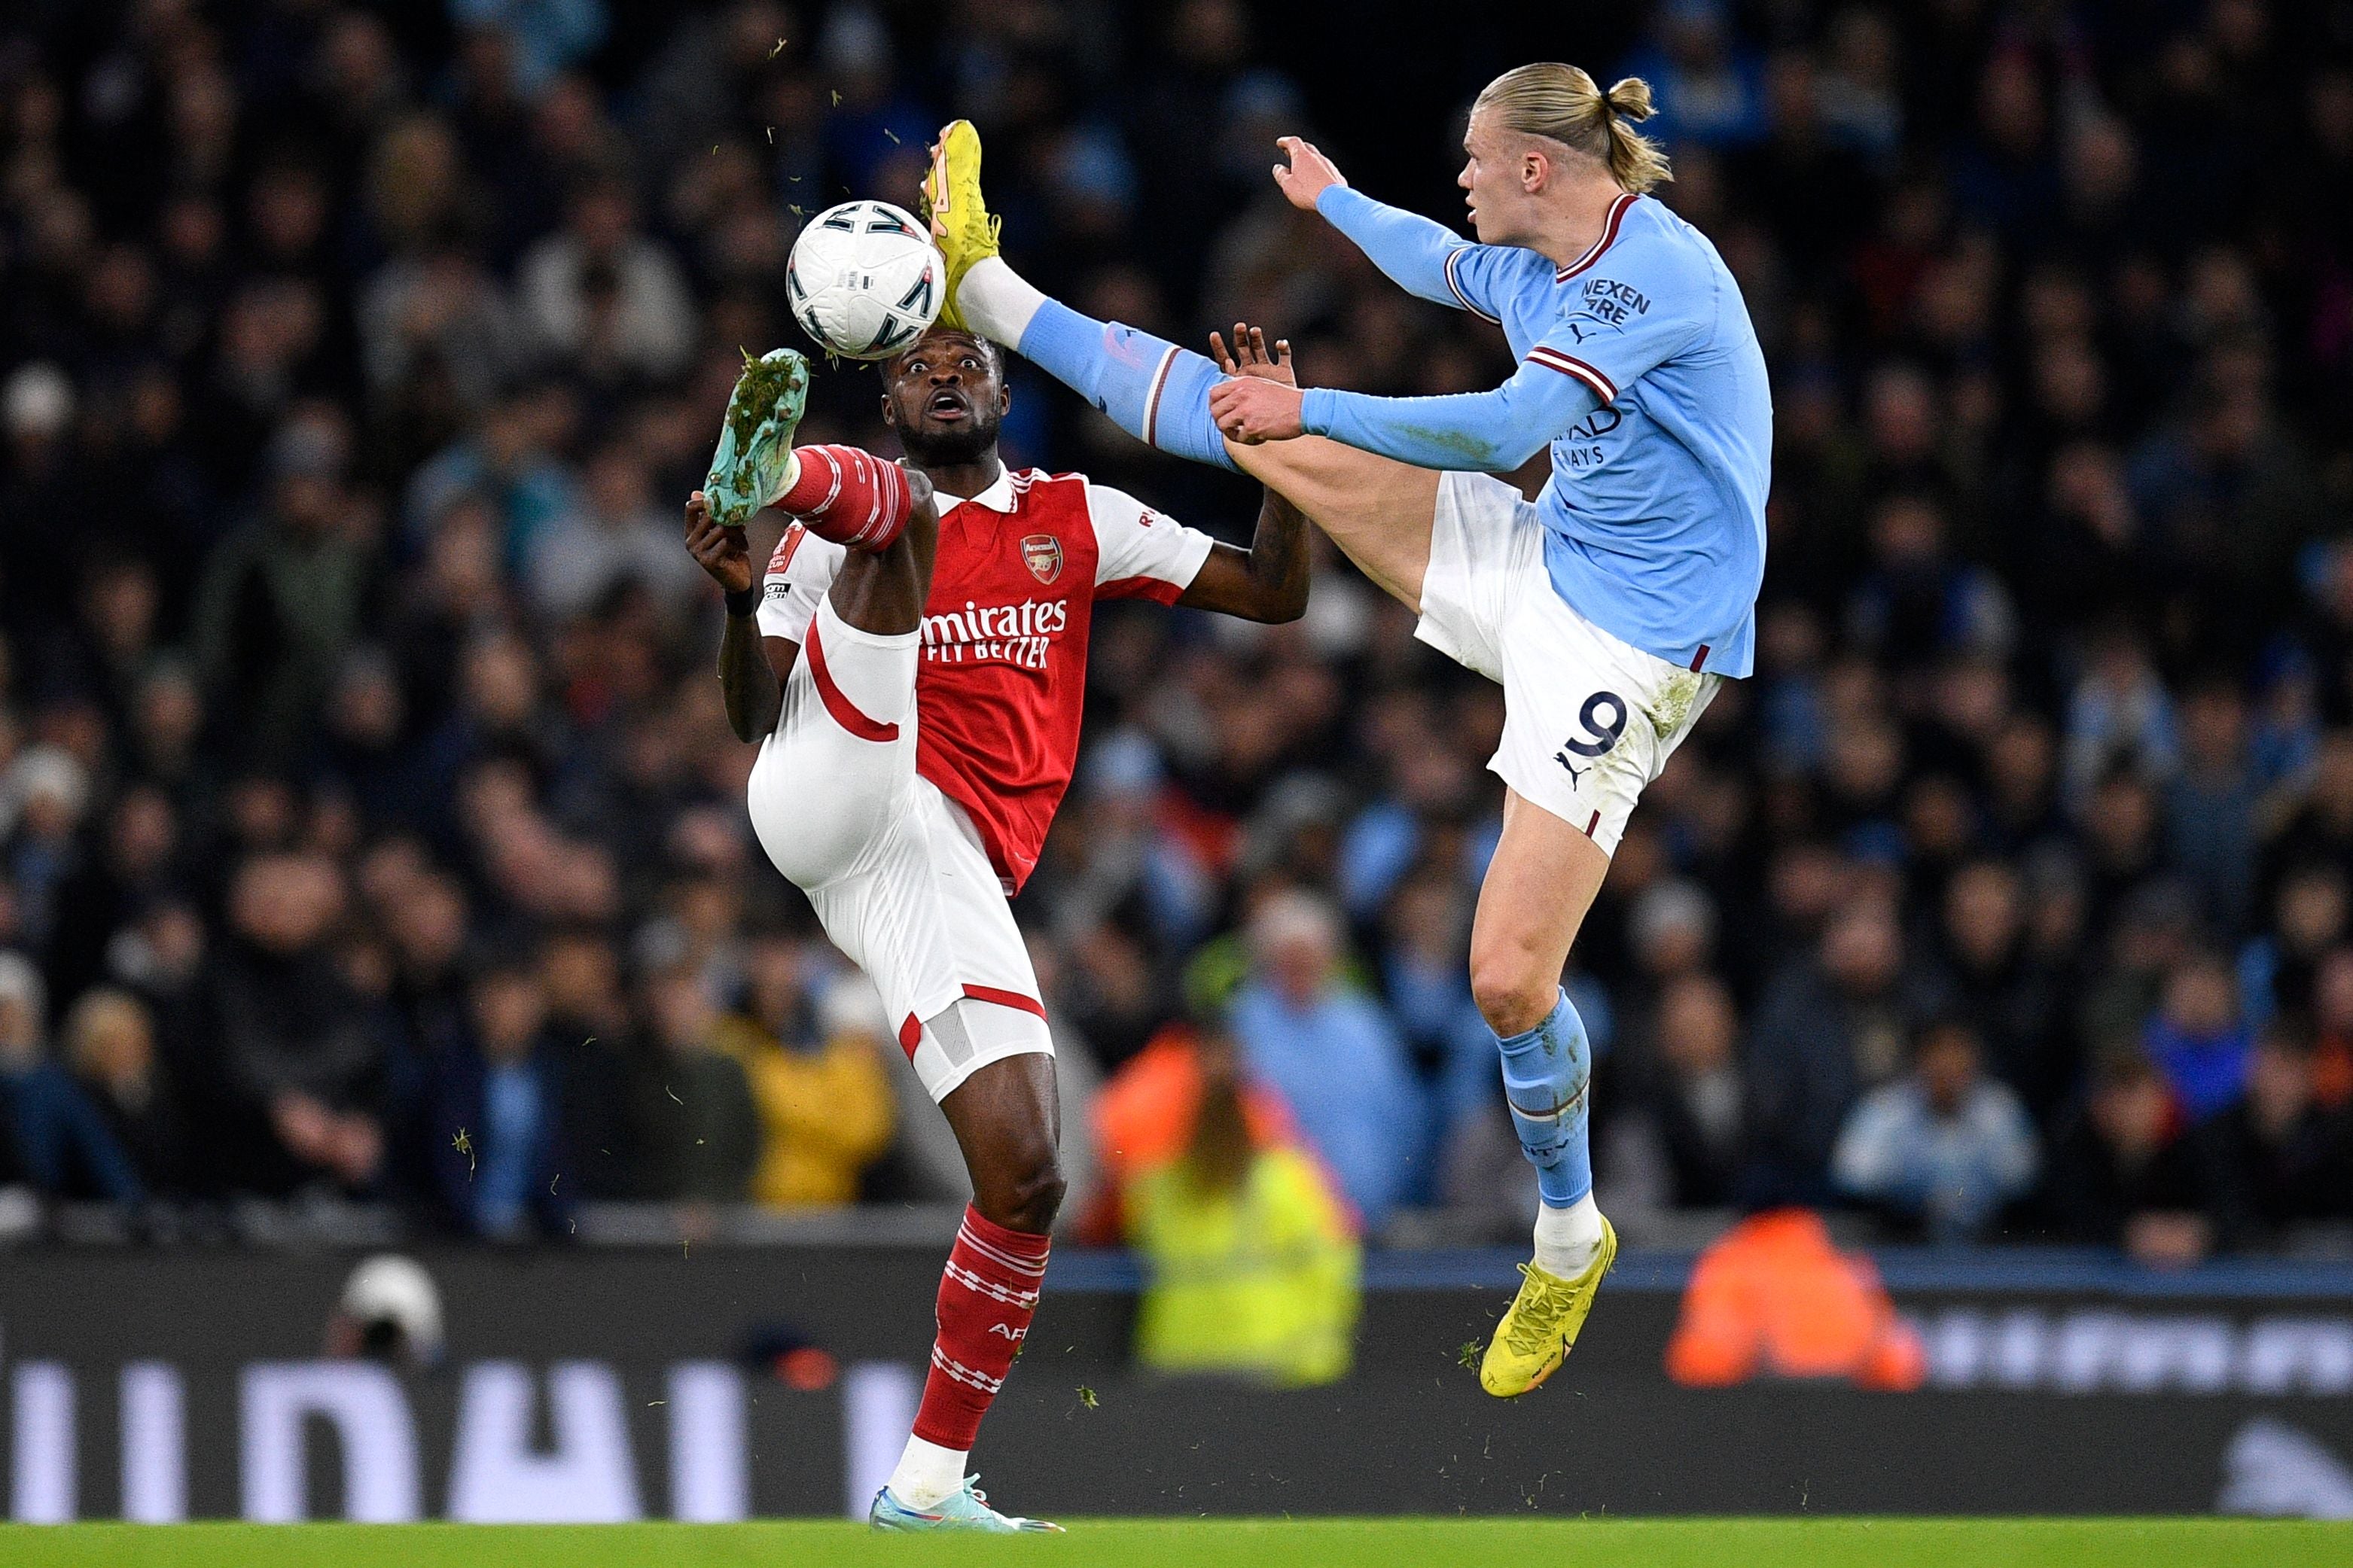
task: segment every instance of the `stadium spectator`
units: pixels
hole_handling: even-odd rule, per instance
[[[2268,927],[2253,933],[2238,952],[2240,1004],[2253,1026],[2274,1018],[2308,1019],[2317,1005],[2316,992],[2320,968],[2328,954],[2353,934],[2353,898],[2348,898],[2346,869],[2323,862],[2297,867],[2282,877],[2274,891]]]
[[[62,1031],[67,1064],[96,1107],[137,1175],[140,1187],[153,1195],[184,1196],[190,1132],[157,1051],[153,1027],[146,1006],[134,995],[118,989],[98,988],[85,992],[68,1015]]]
[[[209,964],[203,1017],[192,1043],[201,1054],[183,1079],[197,1099],[191,1120],[211,1131],[203,1152],[213,1185],[283,1196],[317,1180],[355,1193],[374,1184],[384,1157],[383,1041],[330,942],[344,911],[346,888],[339,868],[323,855],[269,849],[248,858],[231,876],[227,895],[227,942]]]
[[[843,1205],[857,1200],[861,1173],[883,1152],[891,1141],[895,1115],[893,1091],[881,1051],[895,1048],[868,1018],[880,1011],[852,981],[837,982],[813,1008],[803,985],[806,960],[800,944],[779,931],[754,937],[746,951],[746,978],[741,1008],[718,1025],[720,1045],[744,1068],[762,1123],[761,1152],[750,1186],[753,1200],[776,1208]]]
[[[555,73],[596,47],[608,25],[604,0],[448,0],[449,19],[462,28],[497,31],[504,35],[515,89],[526,97],[534,96]]]
[[[1891,1079],[1901,1069],[1908,1031],[1926,1005],[1922,982],[1907,972],[1903,937],[1893,908],[1883,899],[1864,898],[1836,911],[1824,930],[1816,956],[1791,963],[1770,984],[1743,1049],[1740,1073],[1746,1094],[1748,1162],[1741,1182],[1753,1201],[1821,1202],[1829,1196],[1831,1152],[1841,1126],[1862,1094]]]
[[[617,390],[627,382],[657,380],[680,371],[692,350],[696,325],[690,296],[676,261],[660,243],[638,233],[635,195],[626,182],[611,174],[587,176],[569,196],[565,227],[534,246],[521,260],[516,285],[523,313],[543,353],[596,384]]]
[[[1671,142],[1714,150],[1739,147],[1761,138],[1769,121],[1759,61],[1754,47],[1744,45],[1734,33],[1727,7],[1717,0],[1677,0],[1659,8],[1651,37],[1626,61],[1626,70],[1651,82],[1663,107],[1659,121],[1662,134]]]
[[[2243,1173],[2251,1221],[2274,1231],[2300,1221],[2342,1218],[2353,1211],[2353,1137],[2346,1123],[2353,1111],[2340,1098],[2332,1103],[2319,1093],[2312,1054],[2284,1032],[2271,1031],[2257,1041],[2250,1061],[2245,1093],[2235,1110],[2235,1158]]]
[[[644,460],[628,447],[615,443],[599,449],[587,463],[579,497],[580,510],[560,514],[533,541],[529,577],[543,612],[557,620],[589,612],[624,584],[649,593],[669,620],[683,615],[700,599],[702,575],[678,544],[670,510],[656,506]]]
[[[446,874],[418,866],[397,872],[379,862],[377,886],[370,889],[373,921],[384,935],[390,971],[385,1000],[385,1023],[405,1053],[427,1059],[467,1037],[470,1029],[465,963],[471,907],[459,882]]]
[[[2184,1123],[2164,1079],[2144,1057],[2127,1048],[2094,1064],[2093,1083],[2080,1111],[2058,1138],[2046,1190],[2053,1218],[2062,1233],[2084,1243],[2123,1247],[2137,1259],[2159,1266],[2182,1266],[2199,1261],[2217,1244],[2239,1201],[2232,1172],[2217,1155],[2217,1141],[2195,1135]]]
[[[1306,1141],[1331,1166],[1344,1193],[1368,1227],[1377,1227],[1408,1192],[1422,1123],[1421,1100],[1400,1040],[1374,998],[1343,982],[1340,927],[1330,907],[1308,894],[1284,890],[1269,896],[1250,921],[1251,977],[1233,997],[1232,1026],[1249,1071],[1282,1095]]]
[[[2092,805],[2094,791],[2105,782],[2135,774],[2160,779],[2169,777],[2177,765],[2179,741],[2173,703],[2137,637],[2123,626],[2112,625],[2098,629],[2084,675],[2075,687],[2067,710],[2063,776],[2069,799],[2079,813]]]
[[[2143,1047],[2166,1079],[2182,1114],[2195,1126],[2231,1108],[2245,1090],[2253,1040],[2241,1021],[2230,972],[2217,956],[2200,952],[2178,967],[2167,977],[2162,1007],[2148,1026]]]
[[[1078,1222],[1082,1237],[1105,1245],[1120,1237],[1124,1222],[1123,1207],[1127,1191],[1139,1178],[1181,1157],[1190,1135],[1201,1091],[1200,1055],[1194,1025],[1182,1021],[1166,1026],[1113,1075],[1090,1107],[1089,1130],[1104,1179],[1091,1208]],[[1246,1075],[1239,1091],[1252,1139],[1260,1147],[1299,1141],[1288,1107],[1277,1092]]]
[[[2052,953],[2035,951],[2028,927],[2025,882],[2016,868],[1999,859],[1978,859],[1957,868],[1947,881],[1940,919],[1951,1006],[1968,1020],[1984,1048],[1986,1068],[1999,1081],[2016,1090],[2040,1124],[2047,1126],[2075,1089],[2076,1069],[2063,1031],[2067,973]]]
[[[1661,996],[1648,1037],[1629,1041],[1634,1071],[1608,1080],[1627,1100],[1606,1163],[1616,1191],[1636,1167],[1652,1174],[1660,1207],[1719,1209],[1734,1203],[1745,1146],[1736,1010],[1728,988],[1713,974],[1691,973],[1673,981]]]
[[[1982,1236],[2004,1205],[2026,1193],[2040,1163],[2034,1131],[2014,1092],[1983,1075],[1981,1047],[1973,1030],[1956,1019],[1927,1024],[1915,1037],[1910,1070],[1903,1079],[1868,1092],[1850,1114],[1835,1144],[1831,1169],[1841,1191],[1923,1230],[1930,1239],[1948,1244]]]
[[[566,923],[549,931],[538,946],[537,969],[547,1007],[545,1028],[562,1059],[566,1099],[564,1124],[570,1146],[571,1168],[565,1173],[572,1190],[583,1198],[609,1199],[635,1195],[640,1137],[633,1119],[628,1051],[639,1037],[621,989],[619,963],[612,942],[593,927]]]
[[[561,1191],[568,1154],[561,1058],[546,1031],[546,999],[538,975],[518,960],[501,957],[480,966],[464,990],[461,1022],[426,1051],[422,1066],[426,1085],[420,1131],[437,1195],[448,1219],[462,1232],[497,1239],[566,1233],[574,1194]]]
[[[246,761],[280,765],[301,754],[339,660],[358,637],[374,584],[374,565],[354,501],[343,487],[349,437],[339,412],[322,407],[285,423],[271,444],[268,509],[223,542],[211,557],[196,590],[193,632],[198,665],[216,709],[238,715],[232,751]]]
[[[46,1050],[46,991],[31,962],[19,952],[0,952],[0,1110],[4,1112],[16,1161],[31,1187],[47,1198],[99,1199],[128,1205],[142,1203],[145,1194],[138,1171],[79,1084]]]
[[[639,1068],[634,1095],[639,1136],[641,1195],[695,1205],[743,1201],[747,1195],[762,1148],[759,1112],[742,1066],[721,1044],[721,1014],[691,970],[674,969],[649,976],[643,988],[652,1052]]]
[[[60,895],[80,869],[83,858],[79,829],[89,802],[90,785],[86,766],[62,747],[37,744],[24,751],[6,769],[5,784],[15,810],[15,821],[5,841],[5,866],[15,897],[15,920],[23,938],[45,949],[55,941]]]
[[[2225,931],[2242,929],[2246,920],[2257,858],[2260,794],[2247,754],[2245,703],[2235,683],[2210,679],[2193,688],[2180,708],[2182,770],[2167,795],[2169,855],[2198,899],[2211,929]]]
[[[1405,882],[1389,900],[1385,924],[1388,940],[1380,960],[1383,990],[1408,1048],[1430,1087],[1431,1145],[1440,1159],[1464,1136],[1464,1129],[1487,1121],[1494,1111],[1493,1090],[1495,1073],[1492,1043],[1476,1011],[1461,957],[1472,908],[1457,879],[1422,874]]]

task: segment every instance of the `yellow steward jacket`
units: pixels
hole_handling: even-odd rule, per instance
[[[1165,1372],[1238,1373],[1296,1387],[1327,1383],[1345,1375],[1352,1363],[1353,1333],[1360,1305],[1361,1251],[1342,1205],[1319,1164],[1295,1148],[1261,1150],[1237,1192],[1223,1194],[1200,1191],[1181,1158],[1139,1177],[1127,1194],[1127,1238],[1146,1262],[1148,1280],[1137,1324],[1137,1355],[1144,1366]]]

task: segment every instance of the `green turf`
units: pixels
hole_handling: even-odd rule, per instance
[[[827,1568],[839,1564],[1042,1563],[1210,1568],[1229,1565],[1320,1568],[1384,1563],[1511,1564],[1515,1568],[2317,1568],[2353,1563],[2353,1525],[2232,1521],[1855,1520],[1399,1520],[1366,1521],[1105,1521],[1082,1522],[1064,1537],[1008,1539],[879,1537],[847,1522],[774,1522],[724,1526],[652,1524],[601,1527],[127,1525],[0,1526],[0,1563],[14,1568]]]

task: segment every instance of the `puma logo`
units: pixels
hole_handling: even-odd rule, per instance
[[[1585,773],[1591,771],[1591,764],[1581,770],[1570,762],[1567,753],[1565,750],[1556,753],[1556,759],[1568,773],[1571,781],[1572,788],[1577,787]]]

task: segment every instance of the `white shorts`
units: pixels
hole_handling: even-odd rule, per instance
[[[966,813],[915,772],[917,708],[913,699],[919,634],[885,637],[849,627],[825,601],[786,685],[783,710],[750,775],[747,802],[755,832],[773,863],[806,893],[831,941],[873,980],[919,1079],[936,1102],[989,1062],[1021,1054],[1053,1052],[1034,972],[999,879]]]
[[[1721,684],[1721,676],[1684,668],[1634,647],[1580,616],[1554,589],[1544,558],[1544,531],[1536,508],[1510,485],[1489,475],[1451,471],[1440,478],[1417,637],[1505,688],[1505,719],[1501,742],[1488,766],[1519,795],[1584,832],[1607,853],[1614,851],[1641,792],[1658,776]]]

